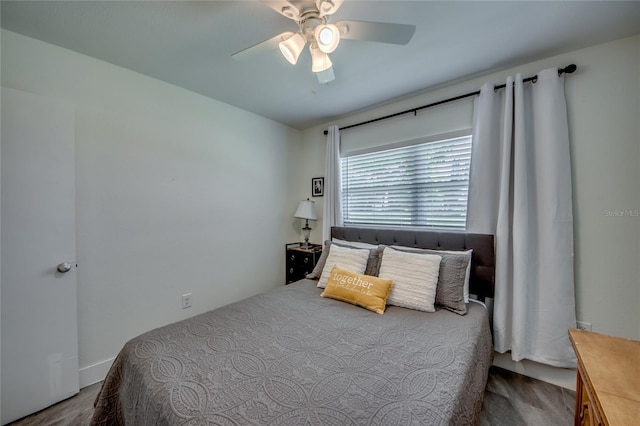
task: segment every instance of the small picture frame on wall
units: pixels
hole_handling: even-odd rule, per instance
[[[322,177],[315,177],[317,178],[312,178],[312,196],[315,197],[319,197],[324,195],[324,178]]]

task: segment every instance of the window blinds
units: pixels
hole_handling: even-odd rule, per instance
[[[471,135],[435,141],[345,157],[341,159],[342,203],[344,225],[358,225],[428,227],[455,229],[465,229],[469,180],[469,171],[471,156]]]

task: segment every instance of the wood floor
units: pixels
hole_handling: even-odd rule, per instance
[[[548,426],[573,424],[573,415],[575,399],[575,392],[496,367],[491,367],[487,386],[485,392],[480,422],[481,426],[541,425]],[[30,426],[34,425],[45,426],[76,426],[88,425],[93,411],[93,402],[100,388],[100,383],[82,389],[78,395],[32,415],[10,424],[10,426]]]
[[[484,396],[480,422],[480,426],[497,425],[540,425],[549,426],[574,424],[575,392],[541,381],[493,366],[490,370],[488,381]]]

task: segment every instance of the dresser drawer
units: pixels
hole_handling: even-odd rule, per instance
[[[582,379],[579,367],[578,372],[578,382],[576,392],[576,396],[578,400],[576,408],[577,415],[576,418],[576,424],[583,426],[598,426],[602,425],[602,421],[593,397],[590,392],[587,386]]]

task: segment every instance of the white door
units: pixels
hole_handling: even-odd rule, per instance
[[[1,97],[1,266],[1,404],[1,420],[4,424],[32,413],[78,393],[77,317],[76,292],[74,119],[74,110],[70,105],[17,90],[2,88]],[[70,264],[70,271],[63,273],[57,271],[57,265],[66,262]]]

